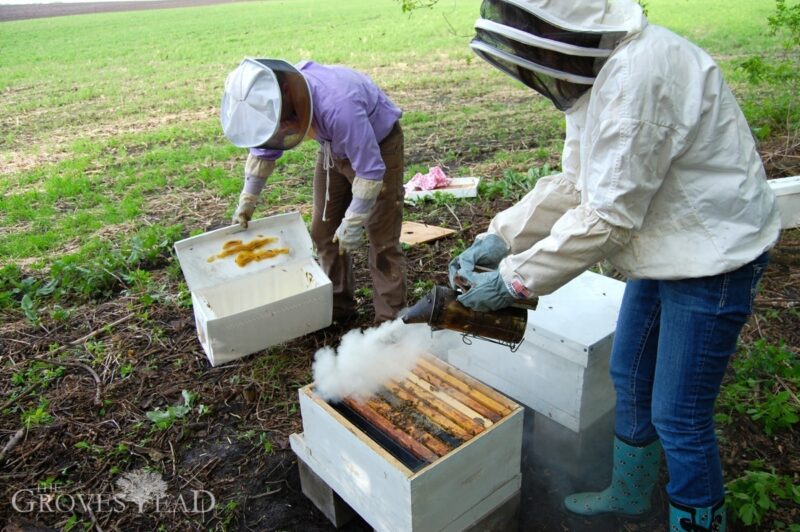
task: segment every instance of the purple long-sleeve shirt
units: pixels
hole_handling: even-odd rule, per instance
[[[379,143],[386,137],[403,113],[368,76],[345,67],[321,65],[310,61],[299,67],[310,87],[313,110],[312,125],[319,143],[330,142],[333,157],[348,159],[356,175],[369,180],[381,180],[386,170],[380,151]],[[282,156],[283,151],[251,148],[250,153],[262,159],[275,160]]]

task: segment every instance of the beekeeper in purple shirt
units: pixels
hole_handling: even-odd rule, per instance
[[[284,60],[247,58],[227,76],[221,106],[221,123],[225,135],[234,145],[249,149],[245,170],[245,183],[232,221],[246,227],[253,214],[259,196],[282,153],[309,138],[320,143],[313,185],[314,197],[311,233],[320,263],[333,284],[333,319],[343,323],[356,315],[351,252],[365,245],[364,230],[369,238],[369,264],[372,281],[376,322],[392,319],[405,305],[405,260],[399,241],[402,220],[404,151],[403,135],[399,122],[402,112],[366,75],[345,67],[323,65],[308,61],[293,66]]]

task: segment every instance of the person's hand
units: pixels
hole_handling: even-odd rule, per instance
[[[333,243],[339,242],[339,254],[356,250],[364,244],[364,228],[375,205],[383,184],[383,180],[371,180],[356,176],[352,184],[352,199],[343,219],[336,231],[333,239]]]
[[[471,282],[471,278],[475,272],[475,267],[480,266],[487,269],[496,270],[502,259],[508,255],[509,249],[501,238],[493,234],[486,234],[483,237],[476,239],[474,243],[457,257],[452,260],[449,265],[449,279],[451,287],[457,289],[456,276],[459,276]]]
[[[239,203],[233,216],[232,223],[235,224],[239,224],[242,228],[246,229],[255,209],[258,198],[258,196],[246,192],[242,192],[239,199]]]
[[[338,242],[339,246],[339,253],[351,252],[357,249],[363,245],[365,241],[364,236],[364,229],[362,221],[346,217],[342,221],[337,229],[333,238],[334,243]]]
[[[508,307],[514,303],[516,299],[509,290],[505,282],[497,271],[489,271],[491,272],[476,273],[472,275],[470,279],[471,285],[468,291],[459,296],[457,300],[465,306],[473,310],[480,312],[488,312],[497,310]]]

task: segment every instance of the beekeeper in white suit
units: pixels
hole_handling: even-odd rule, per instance
[[[517,204],[495,216],[487,232],[450,264],[451,285],[456,275],[466,278],[472,287],[458,299],[469,308],[486,311],[508,306],[517,299],[549,294],[603,258],[628,277],[613,348],[610,371],[617,395],[612,482],[603,492],[573,494],[564,499],[567,510],[586,516],[608,513],[639,517],[649,512],[663,447],[669,474],[670,530],[725,530],[723,479],[713,420],[713,405],[741,328],[750,315],[755,291],[779,232],[779,216],[751,132],[717,65],[703,50],[666,29],[648,23],[639,5],[631,1],[484,0],[471,47],[484,60],[550,99],[567,117],[561,173],[540,179],[533,190]],[[475,272],[475,266],[494,268],[491,272]]]

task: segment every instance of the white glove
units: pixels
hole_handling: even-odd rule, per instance
[[[382,180],[370,180],[355,176],[352,187],[352,200],[341,223],[335,232],[332,242],[338,242],[340,254],[353,251],[364,244],[364,227],[369,218],[383,184]]]
[[[232,223],[235,224],[239,224],[242,228],[246,229],[255,209],[258,198],[258,196],[245,192],[241,192],[239,199],[239,204],[233,216]]]
[[[239,199],[239,203],[232,220],[232,224],[239,224],[242,228],[246,229],[255,209],[259,195],[265,184],[269,176],[273,173],[275,166],[275,161],[262,159],[249,152],[245,165],[245,185]]]
[[[338,242],[340,255],[346,252],[351,252],[359,248],[364,242],[364,224],[367,220],[361,220],[354,217],[349,218],[345,217],[342,221],[337,229],[333,238],[333,242]]]

